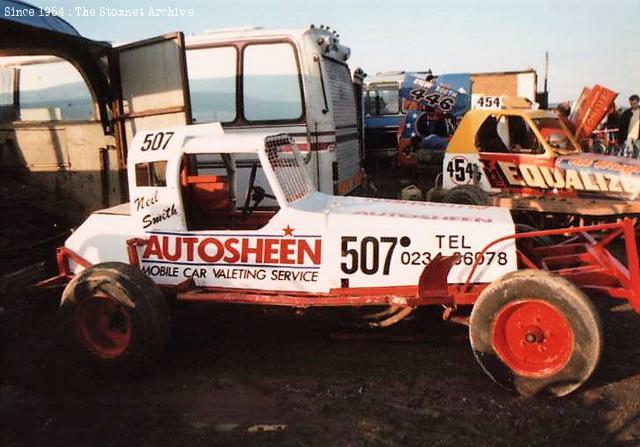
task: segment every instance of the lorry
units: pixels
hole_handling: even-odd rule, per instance
[[[238,28],[211,30],[185,39],[186,56],[192,123],[219,122],[229,131],[263,135],[285,132],[291,135],[304,153],[310,176],[320,191],[342,195],[351,193],[362,185],[362,114],[358,109],[360,98],[355,95],[354,84],[362,84],[361,71],[355,69],[353,78],[347,62],[350,56],[350,49],[341,42],[337,32],[324,25],[312,25],[306,29],[288,29]]]
[[[365,147],[365,161],[368,169],[377,170],[390,164],[397,154],[397,131],[403,116],[404,112],[400,91],[405,71],[379,73],[364,80],[364,111]]]
[[[630,220],[596,226],[516,234],[513,219],[505,208],[336,196],[317,191],[306,170],[304,160],[293,138],[283,133],[267,137],[230,133],[216,123],[200,125],[176,126],[138,132],[130,146],[127,167],[131,202],[93,212],[57,251],[58,274],[35,285],[40,291],[59,292],[62,324],[76,350],[101,369],[120,371],[147,366],[160,355],[171,330],[171,306],[178,302],[238,304],[297,309],[332,308],[382,310],[375,326],[388,327],[426,305],[444,309],[442,317],[469,324],[471,349],[483,369],[496,383],[523,394],[567,395],[590,377],[600,358],[603,337],[598,312],[586,293],[598,293],[627,301],[636,312],[640,312],[640,270],[633,224]],[[608,245],[623,234],[627,261],[623,266],[607,249]],[[573,235],[561,244],[539,244],[543,235]],[[209,161],[203,166],[191,161],[205,155]]]

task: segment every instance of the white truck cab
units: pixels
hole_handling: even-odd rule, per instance
[[[212,30],[185,39],[187,68],[193,123],[221,122],[226,131],[249,133],[263,137],[284,131],[292,136],[304,155],[310,176],[321,192],[343,195],[355,190],[362,182],[361,160],[363,156],[361,126],[351,73],[347,63],[351,50],[342,44],[337,33],[324,26],[316,27],[312,25],[309,29],[285,29],[239,28]]]

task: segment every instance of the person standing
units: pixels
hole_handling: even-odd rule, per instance
[[[607,132],[605,133],[606,137],[606,143],[607,149],[606,153],[609,155],[617,155],[619,137],[618,136],[618,131],[620,119],[620,115],[619,110],[616,106],[615,102],[613,102],[608,112],[604,127]]]
[[[629,97],[630,108],[620,115],[618,138],[620,143],[624,145],[623,154],[628,157],[631,156],[637,159],[640,148],[640,97],[636,94],[634,94]]]

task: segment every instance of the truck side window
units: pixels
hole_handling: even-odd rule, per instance
[[[48,61],[19,67],[19,120],[24,121],[82,121],[95,120],[95,109],[92,95],[84,79],[78,70],[69,62],[56,58],[56,62]]]
[[[189,49],[186,54],[193,120],[198,123],[209,122],[233,122],[236,117],[236,87],[237,65],[237,51],[234,46],[199,49]]]
[[[303,114],[301,80],[295,51],[293,46],[287,43],[277,43],[273,44],[251,44],[246,47],[243,54],[243,82],[244,116],[249,121],[292,121],[300,119]]]

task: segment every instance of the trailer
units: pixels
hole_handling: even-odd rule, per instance
[[[444,307],[443,317],[469,323],[471,348],[482,368],[499,384],[523,394],[567,395],[587,380],[598,365],[603,338],[598,312],[587,294],[598,293],[628,302],[635,311],[640,313],[640,270],[633,223],[629,220],[611,224],[516,234],[510,212],[503,208],[335,196],[318,192],[307,174],[303,157],[291,136],[280,134],[265,138],[230,133],[217,124],[170,127],[138,133],[130,145],[127,177],[132,202],[92,213],[57,252],[58,275],[35,285],[40,290],[61,290],[60,312],[63,324],[77,352],[102,369],[121,371],[146,366],[160,355],[170,334],[172,302],[240,304],[304,309],[318,307],[382,310],[376,325],[386,327],[403,319],[422,306]],[[622,264],[606,249],[613,241],[623,236],[626,262]],[[547,235],[565,236],[562,243],[540,243]],[[209,162],[199,165],[196,160],[206,155]]]

